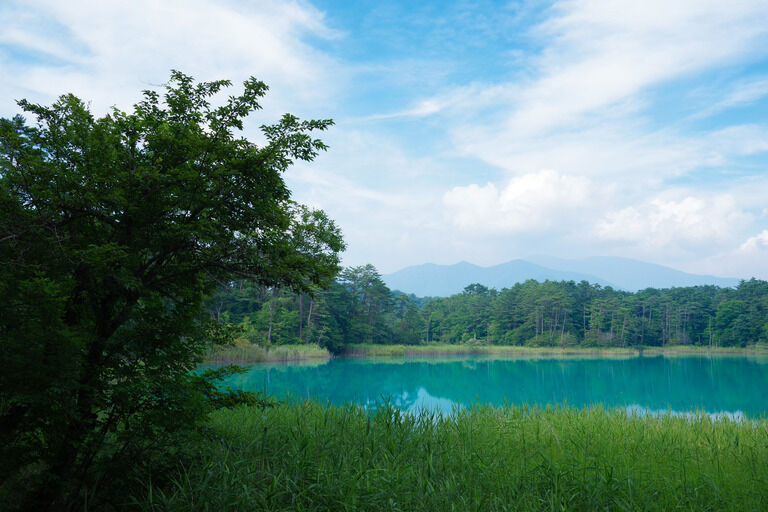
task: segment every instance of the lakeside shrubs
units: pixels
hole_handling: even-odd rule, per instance
[[[409,415],[387,405],[372,413],[357,406],[338,407],[309,402],[295,402],[268,409],[241,407],[214,413],[211,426],[218,438],[201,446],[198,462],[181,470],[170,488],[151,488],[147,498],[137,503],[144,510],[402,510],[414,511],[465,510],[765,510],[768,506],[768,420],[713,420],[709,416],[637,415],[620,410],[588,409],[477,406],[445,416],[427,411]]]

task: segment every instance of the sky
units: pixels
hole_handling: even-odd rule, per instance
[[[175,68],[202,80],[231,79],[237,85],[252,75],[271,86],[259,112],[245,125],[246,136],[259,141],[258,125],[276,121],[286,111],[304,118],[333,118],[336,124],[322,137],[331,148],[313,162],[297,164],[284,175],[296,201],[325,210],[340,225],[349,249],[343,255],[344,265],[374,264],[382,274],[425,262],[448,264],[464,261],[486,266],[539,254],[563,257],[622,256],[665,265],[684,271],[732,277],[768,279],[768,2],[761,0],[588,0],[499,2],[489,1],[374,1],[100,0],[1,0],[0,9],[0,117],[18,114],[17,99],[50,104],[62,93],[75,93],[101,115],[113,106],[130,111],[144,89],[160,89]]]

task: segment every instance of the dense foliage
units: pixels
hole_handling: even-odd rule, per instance
[[[247,281],[232,282],[221,288],[209,306],[214,315],[223,322],[242,327],[242,339],[255,344],[317,343],[339,353],[349,344],[421,344],[428,343],[548,346],[608,346],[612,347],[686,345],[741,346],[768,341],[768,282],[756,280],[744,281],[735,289],[705,286],[665,289],[648,289],[632,293],[582,282],[545,282],[527,281],[499,291],[477,284],[468,285],[463,293],[444,298],[418,298],[389,290],[373,266],[346,268],[331,287],[313,298],[279,289],[255,286]]]
[[[713,420],[707,416],[635,416],[620,410],[510,407],[506,408],[478,407],[462,410],[449,418],[427,411],[412,415],[385,406],[373,414],[357,406],[335,407],[303,402],[260,411],[247,407],[217,412],[212,425],[222,440],[201,447],[199,464],[177,475],[174,487],[153,488],[149,498],[141,503],[143,510],[183,511],[188,510],[354,511],[365,510],[417,511],[501,511],[572,510],[576,511],[767,510],[768,502],[768,421]]]
[[[326,147],[308,132],[325,129],[331,121],[301,121],[290,115],[262,129],[266,144],[259,146],[235,134],[267,88],[254,78],[244,82],[244,92],[214,107],[209,100],[231,84],[227,81],[196,83],[184,74],[174,71],[163,95],[148,90],[132,112],[115,110],[96,119],[82,101],[68,94],[49,107],[19,101],[21,108],[35,120],[30,126],[22,116],[0,120],[0,392],[0,499],[4,505],[40,510],[119,506],[136,470],[146,474],[176,460],[185,438],[201,424],[212,407],[250,399],[244,395],[224,396],[212,383],[221,373],[191,374],[206,343],[227,338],[228,332],[204,312],[203,303],[219,283],[238,278],[271,287],[279,286],[306,293],[331,282],[338,270],[338,252],[344,248],[339,231],[323,212],[313,211],[293,202],[281,175],[295,159],[309,160]]]

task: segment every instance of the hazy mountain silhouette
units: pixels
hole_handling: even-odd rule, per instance
[[[618,288],[630,291],[635,291],[647,288],[665,288],[704,285],[716,285],[722,287],[729,287],[738,285],[740,279],[687,273],[664,266],[621,257],[594,257],[579,259],[565,259],[548,256],[538,255],[527,259],[545,267],[563,271],[570,271],[593,274],[614,284]]]
[[[554,281],[571,280],[578,282],[582,280],[629,291],[635,291],[649,287],[663,288],[712,284],[725,287],[738,285],[739,279],[690,274],[667,267],[626,258],[610,257],[595,257],[576,260],[569,260],[546,256],[535,256],[526,260],[518,259],[494,266],[482,267],[464,261],[451,265],[425,264],[407,267],[393,273],[382,276],[384,281],[391,289],[422,296],[447,296],[461,292],[468,284],[477,283],[498,289],[512,286],[516,283],[532,279],[539,281],[550,280]]]

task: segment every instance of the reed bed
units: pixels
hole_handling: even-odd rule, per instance
[[[740,347],[724,347],[700,345],[701,346],[689,345],[669,345],[662,347],[643,347],[643,355],[655,355],[659,354],[679,356],[684,355],[721,355],[725,356],[730,355],[742,357],[747,356],[768,356],[768,345],[759,343]]]
[[[428,356],[433,355],[489,355],[512,356],[531,356],[542,355],[546,356],[579,355],[631,356],[637,355],[638,351],[633,348],[614,347],[610,348],[592,347],[540,347],[497,345],[451,344],[440,344],[436,343],[421,345],[396,345],[356,344],[348,345],[342,355],[348,357]]]
[[[144,510],[406,511],[597,510],[768,510],[768,420],[712,420],[709,416],[635,415],[621,410],[587,409],[477,406],[445,416],[428,411],[410,415],[387,405],[372,413],[357,406],[336,407],[307,401],[284,404],[272,409],[242,408],[220,411],[213,416],[211,426],[219,438],[200,447],[199,460],[176,475],[173,486],[160,489],[149,486],[149,497],[137,504]]]
[[[315,359],[328,359],[332,356],[328,350],[315,344],[297,344],[293,345],[279,345],[268,347],[256,345],[251,345],[243,347],[214,347],[204,358],[205,362],[214,364],[275,362],[286,361],[295,361]]]

